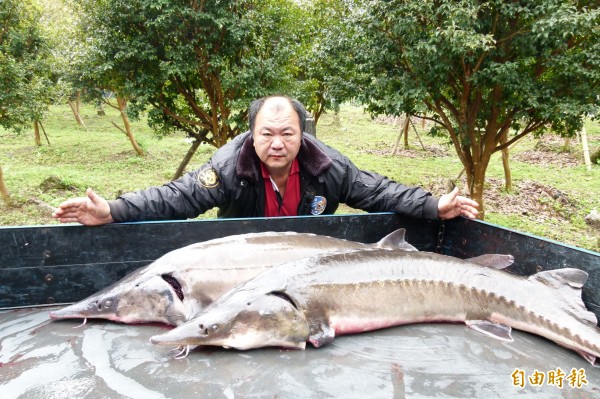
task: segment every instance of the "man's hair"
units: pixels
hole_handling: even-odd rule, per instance
[[[298,115],[301,131],[304,132],[306,123],[307,113],[305,108],[302,103],[295,99],[289,97],[285,95],[269,95],[256,100],[252,101],[249,108],[249,114],[248,116],[250,128],[251,133],[253,134],[255,125],[256,117],[258,113],[261,109],[266,101],[271,98],[279,97],[287,99],[290,103]]]

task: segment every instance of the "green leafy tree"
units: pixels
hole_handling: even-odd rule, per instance
[[[26,127],[30,127],[42,119],[46,111],[49,100],[51,83],[48,78],[47,68],[48,50],[43,33],[38,22],[41,12],[34,0],[1,0],[0,5],[0,127],[18,132],[22,131]],[[10,198],[8,190],[4,182],[4,177],[0,165],[0,195],[8,203]]]
[[[74,45],[66,48],[61,46],[61,59],[70,61],[64,67],[62,75],[64,81],[63,88],[63,95],[69,96],[69,103],[78,121],[81,125],[78,109],[79,99],[98,104],[100,109],[105,105],[118,110],[123,123],[122,127],[113,121],[110,122],[125,135],[138,155],[143,156],[145,152],[136,140],[127,110],[130,99],[125,88],[127,77],[114,68],[107,67],[107,54],[102,51],[101,38],[87,35],[90,31],[88,25],[89,21],[98,21],[100,17],[97,12],[101,11],[94,7],[92,3],[83,4],[70,0],[53,0],[64,3],[63,7],[67,7],[78,17],[67,20],[65,24],[69,29],[70,37],[63,42]]]
[[[50,49],[52,55],[49,69],[54,86],[54,103],[67,102],[70,106],[78,125],[86,127],[79,111],[82,88],[77,83],[83,71],[79,68],[81,64],[80,60],[86,53],[88,46],[88,39],[78,34],[77,27],[81,13],[78,0],[37,0],[43,11],[40,22],[47,33]]]
[[[26,127],[31,127],[34,122],[41,120],[47,110],[52,86],[48,76],[48,65],[49,49],[39,22],[41,11],[35,0],[1,0],[0,5],[0,126],[17,131],[21,131]]]
[[[111,89],[118,91],[122,97],[130,99],[127,110],[133,117],[148,109],[149,124],[162,134],[182,131],[195,140],[174,177],[180,175],[200,144],[205,143],[220,147],[247,127],[246,119],[248,105],[252,99],[275,92],[286,92],[293,83],[290,60],[296,45],[286,33],[290,18],[290,10],[297,6],[295,2],[286,0],[251,1],[143,0],[124,1],[116,0],[83,0],[83,25],[86,29],[86,36],[93,39],[94,53],[98,55],[95,69],[112,81]]]
[[[405,112],[431,119],[436,125],[434,132],[448,134],[464,168],[471,196],[483,205],[485,174],[492,154],[507,147],[528,134],[540,134],[549,129],[564,135],[572,135],[581,128],[584,117],[598,109],[600,86],[600,6],[597,1],[551,0],[521,1],[429,0],[395,1],[365,1],[362,6],[356,8],[352,25],[359,44],[366,44],[358,53],[357,65],[370,71],[370,78],[359,83],[368,109],[374,114],[388,114],[399,115]]]
[[[352,9],[351,4],[345,0],[314,0],[304,4],[301,15],[296,18],[296,28],[294,34],[303,42],[301,50],[297,54],[296,69],[295,73],[297,86],[294,95],[305,104],[317,123],[321,115],[329,110],[339,111],[339,105],[355,96],[355,88],[351,83],[354,79],[355,70],[352,66],[354,61],[352,55],[356,46],[355,39],[349,33],[349,27],[346,23]]]

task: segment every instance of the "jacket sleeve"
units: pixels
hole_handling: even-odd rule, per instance
[[[169,220],[193,218],[222,203],[225,195],[218,172],[213,169],[210,161],[196,171],[188,173],[179,179],[157,187],[153,187],[132,193],[124,194],[117,199],[109,202],[112,217],[117,222],[155,220]],[[215,184],[207,184],[207,179],[200,176],[206,176],[206,172],[211,177],[217,178]]]
[[[342,190],[346,197],[342,200],[349,206],[371,212],[394,212],[399,214],[416,218],[433,219],[438,219],[438,205],[439,199],[434,197],[428,192],[419,187],[411,187],[398,183],[376,173],[360,170],[345,156],[334,161],[333,167],[343,169],[339,171],[344,177],[342,184]]]

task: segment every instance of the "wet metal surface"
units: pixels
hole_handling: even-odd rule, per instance
[[[594,368],[575,353],[534,335],[513,331],[514,342],[508,343],[495,340],[457,324],[428,324],[405,326],[337,338],[330,345],[317,349],[307,345],[307,351],[292,351],[273,348],[248,351],[240,351],[209,348],[193,350],[185,359],[174,359],[168,348],[150,345],[148,338],[165,330],[160,326],[125,325],[102,321],[91,321],[76,329],[80,321],[49,321],[48,308],[0,311],[0,398],[100,398],[188,398],[193,396],[207,398],[325,398],[330,397],[369,398],[501,398],[519,396],[531,398],[600,398],[600,369]],[[548,377],[558,377],[559,370],[565,375],[552,381]]]

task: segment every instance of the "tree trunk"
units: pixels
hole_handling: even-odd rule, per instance
[[[80,92],[78,89],[76,92],[75,101],[75,105],[77,114],[80,115],[81,97]]]
[[[407,149],[409,148],[408,138],[408,134],[410,119],[410,115],[406,113],[403,128],[404,144],[404,148]]]
[[[509,149],[510,148],[506,147],[502,149],[502,162],[504,171],[505,179],[505,192],[512,192],[512,180],[509,159]],[[507,132],[504,132],[501,137],[500,141],[502,145],[506,144],[507,140]]]
[[[484,221],[485,215],[485,206],[483,196],[484,191],[485,175],[486,170],[479,165],[478,163],[479,167],[475,167],[475,164],[472,169],[467,168],[467,182],[470,189],[470,195],[471,199],[475,200],[479,205],[479,213],[477,218]]]
[[[408,131],[410,119],[408,114],[407,114],[401,131],[396,142],[392,151],[392,155],[395,155],[397,151],[400,140],[404,137],[404,144],[405,148],[409,148],[408,143]]]
[[[124,131],[136,152],[139,156],[144,156],[144,152],[142,148],[138,144],[132,132],[130,122],[126,113],[127,99],[120,97],[117,93],[117,97],[118,108],[122,119],[124,124]]]
[[[587,133],[584,125],[580,133],[581,137],[584,160],[586,168],[587,171],[591,171],[592,167],[590,153],[588,142]]]
[[[182,176],[185,169],[194,155],[198,148],[201,143],[201,141],[197,139],[192,143],[192,144],[190,148],[182,161],[179,166],[172,179],[173,181],[176,180]]]
[[[34,137],[35,145],[38,147],[42,146],[41,145],[41,139],[39,126],[38,121],[35,121],[34,124]]]
[[[68,103],[72,111],[77,122],[80,126],[86,127],[84,122],[80,115],[79,110],[79,106],[76,101],[74,101],[68,100]]]
[[[10,196],[4,182],[3,175],[2,167],[0,164],[0,195],[1,193],[3,200],[7,203],[5,204],[10,204]]]
[[[43,132],[47,142],[49,146],[51,145],[49,141],[49,139],[44,127],[41,121],[38,121],[39,125],[41,128],[42,132]]]
[[[591,154],[590,159],[591,163],[595,164],[600,163],[600,148],[598,148],[595,152]]]
[[[477,219],[484,220],[485,218],[485,205],[483,196],[485,188],[485,179],[487,167],[494,151],[488,147],[481,150],[474,151],[471,149],[473,155],[467,155],[463,152],[461,156],[465,170],[468,190],[471,198],[479,204],[479,211]],[[466,151],[465,146],[462,151]]]
[[[570,147],[570,137],[565,137],[562,149],[562,152],[568,152]]]
[[[425,151],[426,151],[426,148],[423,143],[420,137],[420,135],[414,124],[411,119],[411,124],[412,126],[416,136],[420,144],[422,149]]]

